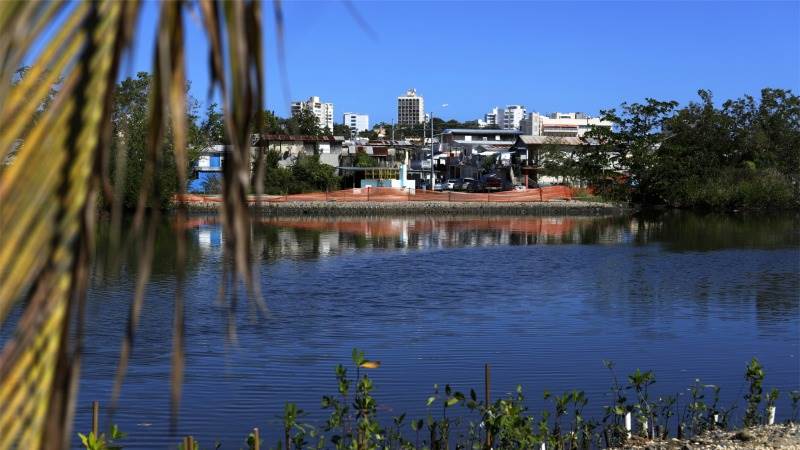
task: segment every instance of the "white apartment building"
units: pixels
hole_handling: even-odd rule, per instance
[[[368,115],[348,112],[343,114],[343,124],[351,129],[351,137],[356,136],[360,132],[369,130],[369,119]]]
[[[502,117],[502,110],[495,106],[490,112],[485,114],[483,120],[479,120],[479,126],[484,127],[492,126],[494,125],[498,125],[498,116]]]
[[[320,128],[327,128],[331,133],[333,130],[333,121],[334,107],[333,103],[323,103],[318,96],[312,96],[306,101],[302,101],[292,102],[291,109],[292,115],[296,115],[303,110],[309,110],[317,117]]]
[[[505,129],[512,130],[520,128],[520,122],[525,118],[526,110],[523,105],[508,105],[504,108],[494,107],[491,111],[485,114],[483,120],[478,120],[479,126],[483,128],[491,126],[496,126],[501,129]]]
[[[424,108],[424,98],[416,94],[416,90],[412,88],[406,91],[405,95],[397,97],[397,121],[398,125],[415,125],[424,122],[425,117]]]
[[[520,128],[520,122],[525,118],[526,110],[523,105],[507,105],[502,111],[502,124],[498,124],[503,129],[512,130]]]
[[[570,137],[581,137],[590,130],[592,126],[602,126],[611,127],[613,123],[589,116],[581,112],[564,113],[556,112],[546,116],[535,112],[527,115],[525,119],[521,121],[521,130],[524,135],[541,136]]]

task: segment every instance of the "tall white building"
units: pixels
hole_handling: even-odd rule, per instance
[[[491,111],[485,114],[483,121],[479,120],[479,125],[482,127],[486,127],[491,126],[498,125],[498,115],[502,118],[502,110],[497,107],[493,107]]]
[[[511,130],[520,128],[520,122],[525,118],[526,110],[523,105],[507,105],[502,111],[502,124],[498,123],[502,129],[506,129]]]
[[[356,136],[360,131],[369,131],[369,120],[368,115],[348,112],[343,114],[343,124],[351,129],[351,137]]]
[[[331,133],[333,130],[333,121],[334,107],[333,103],[322,103],[319,96],[312,96],[306,101],[302,101],[292,102],[291,109],[292,115],[296,115],[303,110],[309,110],[317,117],[320,128],[327,128]]]
[[[581,137],[594,126],[603,126],[610,127],[614,124],[607,121],[603,121],[599,118],[594,118],[580,112],[566,113],[552,113],[547,116],[534,112],[528,115],[521,123],[521,130],[525,135],[542,136],[569,137]]]
[[[501,129],[507,129],[511,130],[520,128],[520,122],[525,118],[526,110],[524,106],[520,105],[508,105],[504,108],[495,107],[489,112],[485,114],[483,120],[479,120],[479,126],[483,127],[496,126]]]
[[[397,96],[397,121],[398,125],[415,125],[424,122],[425,115],[424,112],[424,98],[416,94],[416,90],[412,88],[406,91],[405,96]]]

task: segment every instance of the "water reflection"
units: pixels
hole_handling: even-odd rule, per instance
[[[316,258],[337,255],[351,250],[366,249],[439,249],[455,247],[474,247],[500,245],[580,244],[585,245],[630,243],[640,245],[660,243],[669,251],[705,251],[739,248],[777,248],[800,245],[797,216],[768,216],[762,217],[719,215],[703,215],[681,212],[671,212],[654,215],[641,215],[629,217],[456,217],[447,218],[415,217],[388,218],[384,217],[296,218],[254,218],[252,226],[254,247],[265,260],[276,260],[282,258]],[[224,238],[216,216],[194,216],[189,224],[196,246],[204,251],[220,249]]]

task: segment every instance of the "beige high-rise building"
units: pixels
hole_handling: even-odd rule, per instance
[[[302,101],[292,102],[291,109],[292,115],[297,115],[302,110],[309,110],[317,117],[320,128],[326,128],[332,132],[333,130],[333,119],[334,107],[333,103],[322,103],[319,96],[312,96],[306,101]]]
[[[416,94],[416,90],[412,88],[406,91],[405,95],[397,97],[397,121],[398,125],[415,125],[423,122],[425,118],[424,109],[424,98]]]

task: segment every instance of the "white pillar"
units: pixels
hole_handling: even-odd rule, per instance
[[[632,429],[631,414],[630,412],[627,412],[625,416],[625,428],[627,433],[627,437],[630,438]]]
[[[768,425],[773,425],[775,422],[776,407],[774,406],[770,406],[772,407],[768,407]]]

